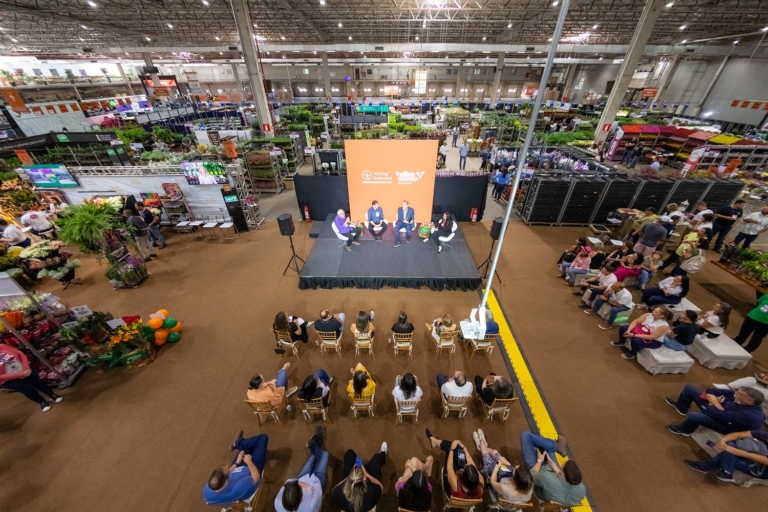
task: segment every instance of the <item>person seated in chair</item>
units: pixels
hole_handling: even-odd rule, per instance
[[[397,219],[395,223],[395,240],[396,242],[394,247],[398,247],[401,245],[400,240],[401,235],[400,230],[405,228],[406,234],[406,242],[410,243],[412,232],[415,226],[414,217],[415,219],[414,209],[410,207],[408,201],[403,201],[402,206],[397,209]]]
[[[346,239],[346,250],[351,252],[351,244],[360,245],[358,239],[362,231],[362,228],[353,224],[351,220],[347,219],[344,210],[338,209],[336,218],[334,220],[334,224],[338,231],[339,235]]]
[[[585,300],[584,304],[578,306],[583,309],[588,309],[595,298],[602,294],[613,284],[617,282],[617,278],[614,274],[615,268],[614,264],[606,264],[599,272],[596,276],[583,280],[579,291],[572,293],[576,296],[582,296],[589,290],[589,294]]]
[[[314,322],[314,327],[317,332],[335,332],[337,339],[341,337],[345,322],[345,313],[340,313],[332,314],[329,310],[325,309],[320,312],[320,318]]]
[[[267,434],[262,434],[248,438],[244,438],[242,429],[236,436],[234,441],[230,446],[230,451],[238,450],[238,452],[231,464],[224,464],[214,470],[203,490],[203,498],[206,504],[216,506],[231,505],[249,498],[255,493],[262,481],[262,475],[266,462],[268,439]]]
[[[530,502],[533,491],[533,485],[532,476],[525,465],[513,465],[496,450],[489,447],[482,429],[478,429],[473,435],[476,445],[482,456],[482,467],[481,472],[495,495],[514,504],[525,504]]]
[[[302,318],[293,315],[287,316],[285,312],[281,311],[276,316],[273,325],[273,329],[275,330],[289,333],[291,342],[295,342],[300,341],[306,344],[308,340],[308,335],[307,328],[311,326],[314,322],[305,322]]]
[[[375,327],[371,320],[375,317],[372,310],[370,314],[363,311],[359,311],[358,316],[354,325],[352,325],[350,329],[354,336],[362,336],[369,335],[371,340],[374,340],[375,331]]]
[[[521,448],[526,467],[530,470],[534,484],[536,494],[542,499],[572,506],[578,505],[586,495],[586,491],[581,471],[573,460],[568,460],[561,468],[557,462],[555,452],[565,456],[567,450],[565,440],[561,435],[556,441],[525,431],[521,433]]]
[[[731,433],[726,435],[717,442],[713,448],[719,453],[708,461],[702,462],[690,460],[683,461],[688,468],[705,474],[712,470],[717,469],[716,478],[721,481],[735,483],[733,475],[735,471],[740,471],[752,477],[764,480],[768,478],[768,432],[761,430],[748,431]]]
[[[662,340],[664,346],[672,350],[679,351],[687,351],[689,347],[693,342],[698,331],[698,327],[695,325],[698,316],[696,312],[691,310],[685,310],[680,315],[679,319],[673,323],[671,330],[669,330]]]
[[[439,343],[440,339],[440,333],[447,331],[457,331],[457,326],[454,322],[450,314],[446,314],[441,318],[435,319],[432,324],[425,324],[427,329],[431,330],[432,335],[435,340]]]
[[[424,393],[418,383],[417,377],[411,373],[407,373],[403,376],[398,375],[395,380],[395,385],[392,392],[395,402],[402,401],[411,401],[420,399]]]
[[[247,399],[252,402],[269,402],[274,407],[278,406],[282,402],[284,394],[288,398],[297,391],[299,387],[295,386],[286,393],[287,379],[287,370],[290,366],[289,362],[284,364],[282,368],[278,373],[277,378],[271,381],[264,381],[263,376],[259,374],[251,378],[247,394]]]
[[[328,407],[330,402],[330,388],[336,378],[331,378],[324,369],[318,369],[315,374],[307,377],[303,382],[301,387],[298,392],[298,399],[307,401],[315,399],[322,398],[324,407]]]
[[[350,398],[356,399],[367,398],[374,394],[376,388],[376,384],[363,364],[358,363],[355,368],[351,368],[350,371],[353,376],[347,387],[347,392]]]
[[[296,478],[287,480],[274,500],[274,510],[278,512],[319,512],[322,506],[323,492],[326,485],[326,473],[329,455],[327,451],[323,450],[324,436],[324,430],[322,426],[318,426],[315,433],[307,443],[310,453],[309,457]]]
[[[447,375],[443,374],[437,374],[437,385],[441,392],[446,396],[462,397],[471,396],[473,392],[473,386],[471,382],[468,382],[466,375],[461,370],[456,370],[453,377],[449,379]]]
[[[464,499],[482,499],[485,482],[469,452],[460,440],[448,441],[435,438],[427,428],[426,433],[432,448],[440,448],[445,454],[445,462],[443,474],[443,489],[448,496]]]
[[[623,282],[616,282],[610,286],[599,296],[593,301],[591,309],[586,309],[584,314],[589,314],[598,313],[602,306],[606,303],[611,307],[610,312],[604,323],[598,325],[599,328],[606,330],[612,328],[619,312],[627,311],[634,306],[633,299],[631,292],[626,289]]]
[[[387,231],[387,223],[385,222],[383,209],[379,207],[378,201],[374,200],[371,207],[367,212],[366,217],[370,234],[373,236],[375,241],[382,242],[382,235]]]
[[[397,503],[398,507],[410,511],[422,512],[432,510],[432,487],[429,482],[433,461],[433,456],[428,456],[425,462],[421,462],[418,458],[414,457],[406,461],[403,476],[396,481],[395,488],[397,495]]]
[[[392,326],[392,331],[397,334],[409,334],[414,331],[414,327],[412,323],[408,322],[407,314],[404,311],[400,311],[397,322]]]
[[[491,373],[484,378],[478,375],[474,377],[474,382],[475,388],[485,404],[491,406],[495,399],[507,399],[513,397],[514,391],[511,385],[505,378],[494,373]]]
[[[735,390],[711,389],[704,391],[693,385],[687,384],[676,400],[670,397],[665,398],[665,402],[679,414],[686,417],[682,424],[668,424],[666,429],[677,435],[690,436],[700,425],[722,434],[751,430],[759,430],[766,419],[761,406],[764,400],[764,395],[759,391],[750,387],[742,387]],[[694,402],[701,411],[697,413],[688,411]]]
[[[668,322],[672,319],[672,314],[667,308],[657,307],[651,311],[640,316],[627,325],[622,325],[619,329],[619,340],[611,342],[611,345],[618,347],[625,347],[627,340],[630,340],[630,350],[622,355],[623,359],[631,360],[635,359],[638,353],[644,349],[656,349],[662,347],[664,338],[670,329]]]
[[[438,252],[441,252],[443,243],[440,239],[442,237],[447,237],[451,235],[454,222],[450,213],[444,211],[443,216],[437,224],[433,227],[433,231],[430,233],[429,237],[424,239],[424,244],[432,240],[436,243]]]
[[[334,504],[344,512],[367,512],[375,508],[382,495],[383,487],[381,483],[382,477],[382,467],[386,463],[387,443],[383,442],[379,451],[364,465],[361,458],[351,449],[346,451],[343,458],[342,480],[334,487],[331,494]]]
[[[493,314],[489,308],[485,310],[486,323],[486,327],[485,334],[488,335],[494,335],[499,334],[499,327],[498,323],[494,321]]]

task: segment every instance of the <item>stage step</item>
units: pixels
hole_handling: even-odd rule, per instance
[[[311,238],[318,238],[323,227],[324,223],[325,222],[319,221],[313,221],[313,225],[310,231],[309,236]]]

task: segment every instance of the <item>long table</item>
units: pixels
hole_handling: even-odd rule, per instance
[[[731,269],[726,265],[718,261],[711,261],[713,264],[734,277],[739,280],[753,288],[756,292],[756,298],[759,299],[763,295],[768,294],[768,288],[761,287],[758,283],[753,280],[746,277],[736,272]]]

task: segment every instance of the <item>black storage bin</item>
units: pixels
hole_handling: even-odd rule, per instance
[[[661,210],[662,206],[666,205],[669,194],[676,182],[671,179],[646,179],[644,184],[639,193],[632,207],[641,211],[649,207],[655,208],[658,213]]]
[[[567,195],[571,186],[571,181],[567,179],[559,177],[544,177],[534,176],[527,193],[521,216],[526,223],[549,224],[553,224],[557,223]]]
[[[744,183],[738,180],[717,179],[713,181],[712,185],[702,200],[707,203],[707,208],[716,212],[720,209],[732,203],[739,195],[744,187]],[[690,208],[693,208],[693,203]]]
[[[706,194],[713,182],[711,180],[695,179],[681,179],[677,180],[677,186],[674,190],[667,204],[672,203],[680,204],[687,200],[689,204],[689,210],[692,210],[695,204],[703,199],[701,198]],[[665,203],[664,207],[667,208]]]
[[[559,224],[567,224],[582,225],[589,224],[598,203],[607,184],[606,180],[599,178],[577,178],[573,180],[571,189],[561,216]]]
[[[619,208],[625,208],[629,206],[635,196],[642,181],[634,178],[622,178],[608,179],[607,187],[604,193],[603,198],[598,207],[593,218],[590,223],[602,224],[606,222],[610,213],[615,211]]]

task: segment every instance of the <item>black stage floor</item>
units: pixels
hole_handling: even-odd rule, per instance
[[[331,226],[334,216],[329,214],[300,275],[299,289],[314,289],[318,287],[326,289],[354,287],[368,289],[378,289],[386,286],[414,288],[427,287],[437,291],[446,290],[476,290],[481,284],[481,279],[459,226],[453,239],[450,243],[452,247],[444,247],[440,254],[432,241],[425,243],[414,234],[410,243],[403,242],[400,247],[394,248],[394,234],[391,224],[384,235],[382,242],[375,242],[366,228],[361,236],[359,246],[352,245],[352,252],[345,250],[343,241],[337,238]]]

